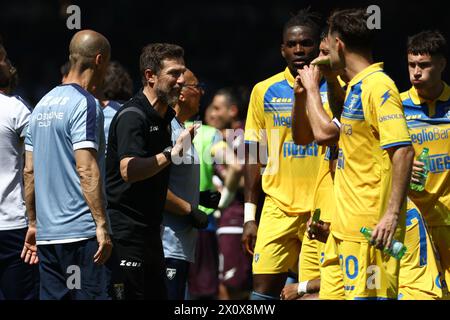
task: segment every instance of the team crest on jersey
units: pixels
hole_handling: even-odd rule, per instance
[[[259,259],[260,255],[259,253],[258,253],[254,255],[254,259],[255,263],[257,263]]]
[[[176,274],[176,272],[177,270],[173,268],[166,268],[166,275],[169,280],[173,280]]]
[[[352,94],[351,99],[350,97],[350,102],[348,106],[348,108],[351,112],[354,109],[359,100],[360,96],[357,94]]]

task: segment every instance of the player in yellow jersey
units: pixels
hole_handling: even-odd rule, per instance
[[[286,23],[283,29],[283,42],[281,46],[281,53],[287,64],[287,69],[255,85],[251,95],[245,129],[245,138],[247,146],[247,156],[244,175],[245,179],[245,197],[243,242],[247,249],[253,256],[253,291],[250,299],[278,299],[286,279],[288,270],[294,268],[297,262],[312,203],[312,194],[320,162],[317,143],[312,143],[306,146],[298,146],[292,141],[291,126],[291,112],[293,101],[293,86],[297,70],[310,63],[318,54],[320,34],[320,29],[316,21],[317,15],[306,10],[301,10]],[[261,184],[266,196],[259,225],[255,221],[256,205]],[[256,156],[259,145],[263,151],[267,146],[268,162],[262,174],[261,169],[264,160]]]
[[[307,144],[316,141],[319,145],[321,163],[314,190],[313,205],[313,213],[317,208],[321,210],[320,222],[313,227],[319,230],[315,232],[309,227],[303,238],[299,262],[299,283],[286,285],[282,292],[281,298],[286,300],[297,299],[306,293],[311,294],[303,298],[308,299],[317,298],[317,292],[322,291],[322,285],[326,288],[328,299],[339,299],[344,297],[343,282],[335,281],[329,284],[321,282],[321,272],[320,265],[323,261],[323,251],[332,217],[335,212],[335,203],[333,189],[333,181],[337,152],[337,142],[339,135],[339,123],[336,118],[340,118],[345,92],[342,88],[336,72],[331,71],[329,65],[318,64],[318,66],[305,67],[299,71],[294,89],[295,95],[295,106],[292,111],[293,135],[294,142],[301,144]],[[327,41],[328,28],[322,32],[319,57],[314,60],[311,64],[328,59],[329,51]],[[302,90],[306,91],[306,105],[301,103]],[[325,85],[320,85],[322,76],[326,81]],[[333,269],[335,274],[340,272],[340,268],[338,267]],[[333,278],[338,280],[339,274]],[[325,272],[332,272],[331,268]]]
[[[410,178],[414,153],[403,112],[399,93],[393,81],[383,72],[382,63],[373,63],[372,48],[374,31],[369,29],[367,22],[368,15],[364,9],[348,9],[334,12],[329,19],[329,32],[328,37],[331,67],[336,70],[341,68],[349,80],[341,120],[341,132],[339,140],[339,153],[334,185],[337,209],[336,218],[332,220],[331,232],[325,247],[325,258],[340,259],[346,299],[396,299],[398,292],[399,261],[377,249],[389,248],[394,237],[403,242],[405,228],[406,194]],[[361,227],[373,228],[371,243],[376,244],[372,247],[360,232]]]
[[[446,285],[450,280],[450,128],[450,88],[441,78],[446,65],[447,42],[439,31],[425,31],[408,38],[407,53],[409,74],[412,88],[401,95],[408,127],[416,154],[420,154],[425,146],[430,149],[430,170],[425,186],[425,190],[420,192],[409,190],[409,196],[412,201],[408,203],[407,226],[407,239],[408,251],[403,259],[400,274],[400,298],[407,299],[436,299],[446,294]],[[413,181],[417,181],[417,173],[423,170],[423,163],[414,161]],[[428,229],[437,252],[435,256],[427,234]],[[445,272],[445,282],[443,276],[440,280],[439,271]]]

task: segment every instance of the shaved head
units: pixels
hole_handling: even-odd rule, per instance
[[[95,31],[91,30],[83,30],[76,33],[71,40],[69,50],[70,54],[69,59],[73,68],[79,69],[79,71],[83,71],[88,68],[92,66],[97,55],[102,55],[105,59],[109,59],[111,50],[109,42],[103,35]]]
[[[186,84],[189,84],[193,82],[197,81],[197,79],[196,77],[191,70],[187,69],[186,70],[184,73],[185,80]]]

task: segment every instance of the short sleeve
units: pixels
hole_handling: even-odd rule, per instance
[[[69,132],[74,150],[86,148],[92,148],[98,151],[101,141],[101,133],[103,132],[104,118],[102,112],[98,112],[97,103],[93,97],[87,97],[76,107],[71,115],[71,118],[69,124]]]
[[[32,136],[31,127],[28,123],[28,125],[26,125],[25,143],[25,150],[31,152],[33,152],[33,143]]]
[[[260,142],[263,138],[261,134],[262,129],[265,129],[264,120],[264,99],[262,89],[259,84],[254,87],[251,94],[246,121],[244,138],[246,143],[251,143]]]
[[[117,120],[115,127],[117,140],[117,151],[119,159],[121,160],[126,157],[143,157],[147,156],[147,152],[145,150],[146,143],[145,136],[146,129],[145,120],[142,115],[136,112],[130,111],[128,112],[123,112]]]
[[[377,82],[376,86],[373,86],[369,96],[370,112],[369,121],[372,127],[376,128],[378,132],[380,141],[380,147],[386,149],[403,145],[411,145],[411,141],[406,122],[403,110],[402,103],[398,90],[392,81],[386,81],[384,82]]]
[[[21,98],[17,97],[17,106],[14,111],[15,111],[15,113],[13,117],[13,123],[14,129],[20,138],[24,138],[26,135],[29,121],[31,113],[31,110]]]

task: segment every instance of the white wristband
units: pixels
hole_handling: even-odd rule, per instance
[[[231,192],[227,187],[224,187],[221,193],[221,197],[218,206],[219,209],[223,209],[229,206],[232,201],[233,201],[235,196],[235,192]]]
[[[305,281],[298,283],[298,287],[297,292],[300,297],[304,295],[306,292],[307,294],[307,287],[308,281]]]
[[[244,205],[244,224],[249,221],[255,221],[256,219],[256,212],[257,208],[256,204],[255,204],[247,202]]]

